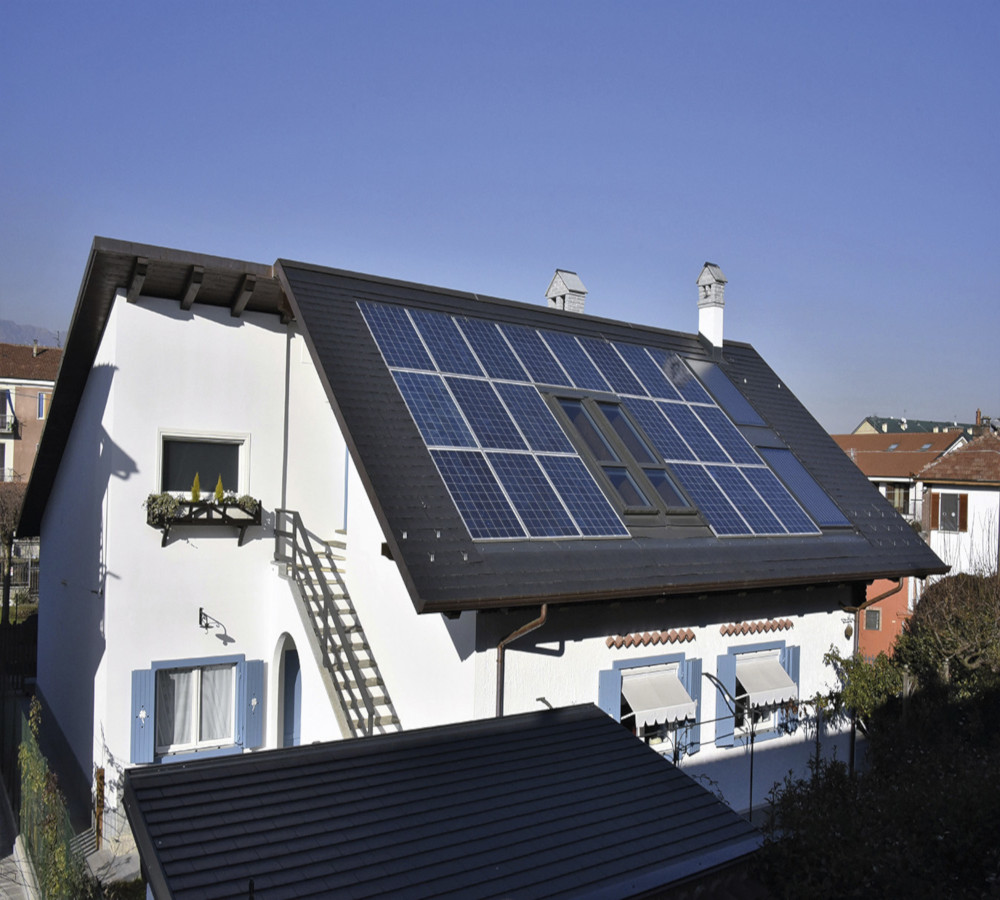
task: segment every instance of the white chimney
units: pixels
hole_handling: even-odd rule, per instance
[[[579,277],[575,272],[557,269],[553,278],[546,292],[549,308],[565,310],[570,312],[583,313],[587,290]]]
[[[705,337],[713,347],[721,349],[723,342],[724,289],[727,280],[718,265],[706,261],[697,281],[698,289],[699,333]]]

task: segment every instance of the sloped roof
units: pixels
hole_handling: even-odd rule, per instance
[[[944,571],[941,562],[863,476],[749,345],[728,341],[719,359],[699,337],[587,316],[567,316],[539,305],[529,305],[281,260],[275,265],[313,354],[388,543],[419,612],[654,596],[816,583]],[[617,538],[489,541],[473,540],[450,495],[361,310],[364,303],[388,304],[511,326],[568,333],[584,339],[638,344],[677,355],[691,365],[716,364],[759,415],[760,425],[740,428],[755,446],[790,449],[825,495],[843,512],[845,526],[803,536],[718,538],[700,518],[673,519],[669,527]]]
[[[879,433],[899,434],[909,432],[932,433],[948,431],[961,431],[971,438],[974,428],[972,424],[938,420],[923,420],[904,417],[882,417],[873,415],[865,417],[855,430],[855,433],[863,433],[866,425]]]
[[[245,897],[252,878],[257,896],[271,898],[319,897],[632,897],[734,862],[758,848],[761,835],[711,793],[593,706],[580,706],[325,744],[126,770],[123,802],[155,896],[204,899]],[[641,803],[628,798],[627,784],[642,784]]]
[[[830,435],[867,477],[909,478],[965,437],[961,431],[938,433],[877,433]]]
[[[257,284],[246,308],[297,319],[397,566],[418,611],[429,612],[655,597],[850,581],[944,571],[944,566],[869,483],[750,346],[728,341],[720,353],[698,337],[472,294],[286,261],[270,266],[96,238],[69,333],[64,360],[22,512],[19,534],[37,535],[54,478],[117,290],[235,307],[248,280]],[[583,537],[590,532],[497,540],[473,539],[366,321],[362,303],[438,321],[456,316],[491,330],[501,326],[578,341],[615,356],[613,345],[676,364],[707,401],[697,407],[725,420],[724,406],[730,402],[748,413],[736,436],[754,457],[753,474],[767,480],[809,526],[720,538],[702,504],[666,511],[663,527],[623,527],[603,536]],[[789,488],[804,504],[802,490],[824,503],[836,527],[814,525],[788,494]],[[780,453],[799,470],[778,480],[761,455]],[[713,400],[697,379],[714,374],[713,394],[725,387],[726,402]],[[580,471],[585,465],[571,446],[562,456]],[[591,479],[590,489],[609,510],[610,502]],[[742,485],[761,509],[765,506],[750,487]],[[619,396],[606,390],[600,397],[614,404]],[[530,377],[516,387],[534,393]]]
[[[922,480],[931,483],[977,484],[986,485],[1000,485],[1000,437],[991,433],[986,433],[926,467],[919,473]]]
[[[38,346],[37,350],[33,345],[24,345],[0,343],[0,380],[9,379],[32,381],[55,382],[63,354],[61,349]]]

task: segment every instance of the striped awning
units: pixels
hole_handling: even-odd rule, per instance
[[[696,704],[679,680],[677,666],[644,667],[639,671],[622,673],[622,693],[636,716],[636,728],[660,724],[670,724],[695,717]]]
[[[738,656],[736,660],[736,676],[749,700],[750,707],[762,707],[777,706],[797,699],[797,687],[774,654],[765,656]]]

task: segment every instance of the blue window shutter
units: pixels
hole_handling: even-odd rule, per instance
[[[155,741],[155,672],[150,669],[132,671],[131,746],[130,758],[132,763],[148,763],[154,761]]]
[[[621,711],[621,672],[613,669],[599,671],[598,700],[598,707],[616,721],[620,721]]]
[[[780,664],[795,684],[799,687],[800,651],[800,646],[787,646],[781,650],[779,658]],[[790,731],[796,731],[798,723],[798,716],[794,712],[790,713],[782,708],[779,716],[780,724],[784,725]],[[803,700],[800,694],[799,701]]]
[[[734,746],[735,717],[732,710],[733,702],[731,698],[735,695],[736,675],[736,656],[728,654],[717,657],[717,677],[728,692],[729,696],[725,696],[721,690],[717,688],[716,707],[715,740],[716,746],[725,747]]]
[[[695,715],[695,721],[686,726],[684,736],[686,753],[690,755],[696,753],[700,750],[700,737],[702,709],[700,700],[702,664],[700,658],[686,660],[679,668],[682,683],[689,695],[696,702]]]
[[[237,663],[237,673],[236,744],[251,749],[262,746],[264,742],[264,663],[260,659]]]

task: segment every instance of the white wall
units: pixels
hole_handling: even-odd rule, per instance
[[[274,510],[284,501],[306,506],[311,527],[324,535],[334,532],[342,513],[342,477],[333,477],[328,455],[337,453],[334,424],[314,370],[298,361],[302,341],[274,316],[250,313],[233,319],[228,310],[198,306],[183,313],[175,301],[141,298],[137,304],[116,300],[43,522],[42,537],[47,562],[43,570],[38,682],[87,776],[95,765],[105,767],[113,805],[116,775],[130,759],[131,673],[158,661],[237,655],[265,661],[267,746],[277,742],[278,650],[287,636],[297,645],[302,661],[302,742],[337,738],[341,734],[318,668],[307,665],[309,636],[292,588],[273,561]],[[166,547],[161,547],[161,533],[146,524],[143,500],[159,488],[159,457],[163,433],[171,431],[240,436],[247,442],[241,488],[262,501],[263,526],[250,529],[241,548],[234,528],[175,529]],[[288,411],[288,441],[285,428],[286,360],[296,396]],[[225,627],[204,630],[198,624],[200,607]],[[283,483],[285,453],[296,453],[290,484]],[[325,436],[329,443],[319,447],[314,436]],[[204,493],[210,496],[215,483],[204,483]]]
[[[968,573],[981,573],[995,571],[998,560],[998,522],[1000,518],[1000,490],[994,487],[980,488],[973,486],[952,487],[934,486],[933,493],[940,495],[966,493],[968,497],[967,531],[944,531],[934,528],[930,533],[930,547],[944,562],[952,567],[949,574]]]
[[[634,663],[682,653],[688,658],[701,658],[704,673],[716,674],[717,658],[730,649],[779,642],[800,647],[799,698],[805,700],[836,685],[834,671],[823,663],[823,655],[832,647],[849,656],[854,644],[844,631],[854,618],[839,611],[838,600],[846,605],[852,601],[848,591],[790,589],[771,595],[703,601],[700,608],[666,600],[661,603],[624,603],[599,610],[567,607],[550,609],[545,626],[506,647],[503,711],[508,714],[581,703],[598,703],[598,673],[622,661]],[[699,752],[681,760],[681,767],[715,786],[736,809],[745,809],[748,802],[748,766],[738,762],[750,753],[746,747],[718,748],[714,747],[714,720],[725,713],[715,687],[703,676],[698,719],[702,723]],[[755,743],[754,806],[764,802],[767,789],[792,769],[805,774],[809,753],[813,751],[812,732],[803,727],[793,734]],[[496,642],[536,616],[538,607],[505,616],[482,617],[476,672],[476,713],[480,716],[493,715],[496,690]],[[694,641],[616,648],[607,646],[607,637],[672,629],[694,631]],[[721,626],[737,622],[753,622],[788,618],[793,628],[766,633],[731,636],[720,634]],[[837,745],[839,758],[845,759],[845,738],[829,736],[823,740],[823,753],[830,754]]]
[[[352,464],[349,491],[347,584],[388,691],[404,730],[472,719],[476,714],[473,699],[475,687],[474,669],[475,614],[465,612],[458,620],[448,620],[441,614],[417,615],[396,564],[382,555],[383,534],[356,470]]]

